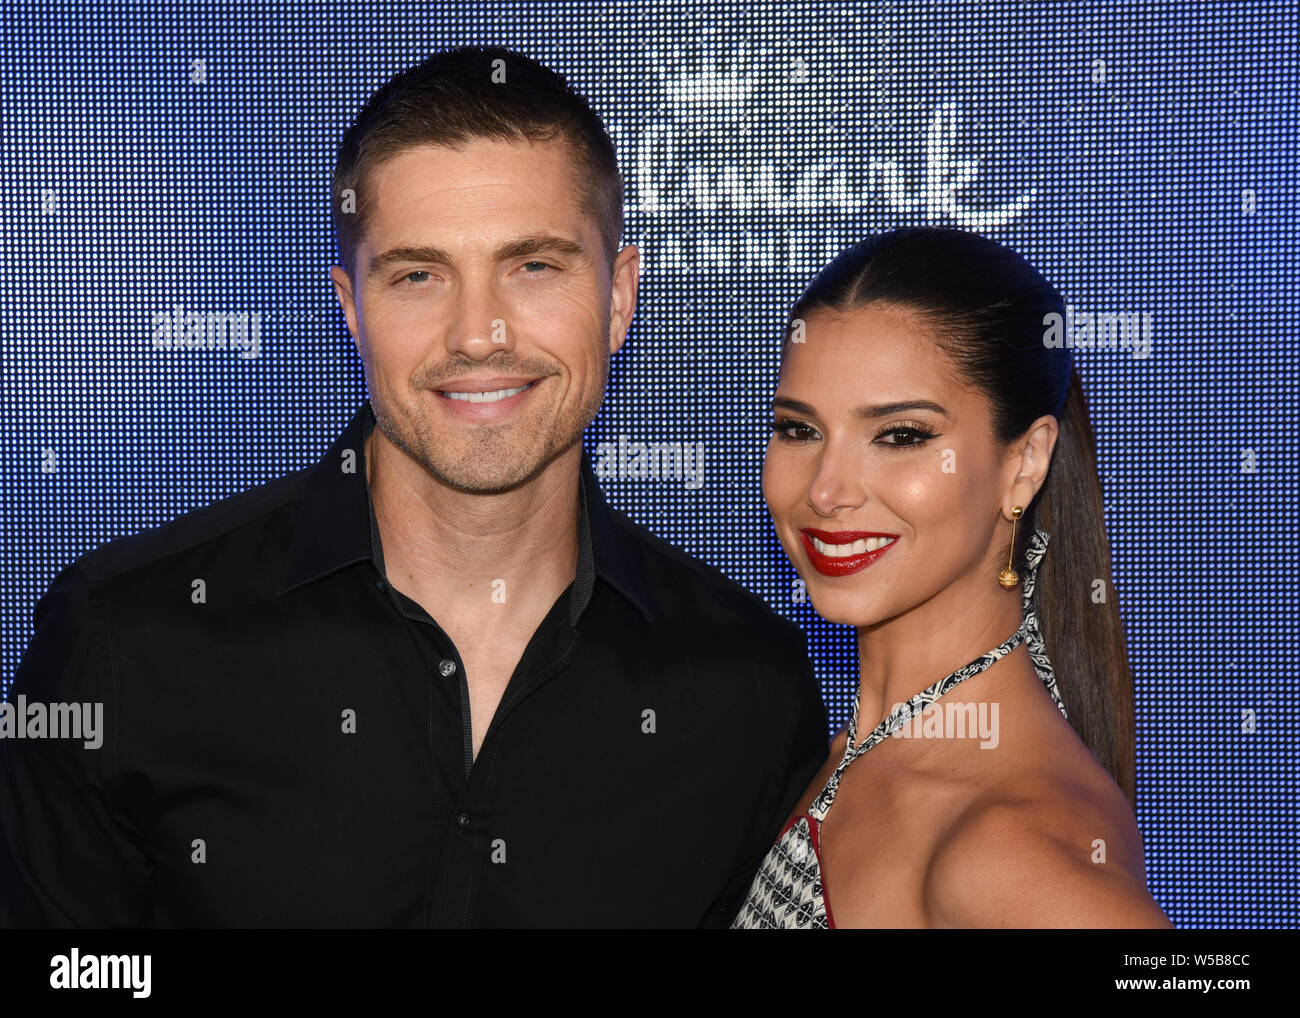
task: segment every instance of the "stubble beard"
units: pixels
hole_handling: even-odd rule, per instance
[[[581,439],[583,433],[599,411],[607,384],[609,365],[607,358],[593,396],[583,405],[558,408],[557,415],[538,439],[538,428],[527,418],[498,425],[468,424],[439,430],[430,423],[430,415],[402,406],[396,414],[390,413],[387,401],[372,401],[377,426],[389,441],[440,483],[469,494],[499,494],[515,489],[540,475],[547,466]],[[541,384],[554,384],[558,376],[548,376]]]

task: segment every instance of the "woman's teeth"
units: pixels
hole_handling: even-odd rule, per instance
[[[530,385],[519,387],[486,392],[443,392],[446,396],[452,399],[476,403],[495,402],[518,394],[526,390]]]
[[[818,552],[829,557],[848,557],[878,550],[893,542],[895,538],[887,537],[860,539],[850,543],[836,544],[829,544],[809,535],[814,546]]]

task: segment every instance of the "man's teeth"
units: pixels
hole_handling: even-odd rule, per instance
[[[887,537],[860,539],[850,543],[836,544],[828,544],[810,535],[813,545],[820,553],[829,557],[848,557],[878,550],[893,542],[895,538]]]
[[[452,399],[476,403],[495,402],[518,394],[526,390],[529,385],[519,387],[486,392],[443,392],[446,396]]]

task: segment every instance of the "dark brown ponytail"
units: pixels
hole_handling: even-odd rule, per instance
[[[1058,439],[1046,480],[1027,511],[1017,540],[1016,560],[1023,565],[1024,544],[1036,526],[1051,533],[1035,595],[1037,613],[1062,698],[1075,731],[1133,804],[1135,800],[1135,725],[1132,680],[1120,614],[1111,581],[1111,563],[1092,429],[1072,349],[1048,340],[1050,316],[1064,316],[1064,304],[1058,292],[1021,256],[989,238],[953,228],[915,227],[872,236],[840,254],[817,275],[793,307],[786,325],[785,342],[790,342],[796,322],[818,307],[844,312],[879,303],[911,310],[930,326],[939,345],[991,406],[995,437],[1004,444],[1024,435],[1032,421],[1046,414],[1058,418]]]
[[[1135,727],[1133,687],[1123,628],[1112,582],[1110,549],[1103,514],[1103,495],[1097,472],[1093,434],[1079,375],[1074,371],[1058,426],[1059,434],[1048,475],[1032,507],[1032,518],[1022,534],[1036,526],[1051,533],[1047,552],[1040,568],[1034,599],[1046,646],[1071,723],[1093,754],[1112,775],[1131,803],[1135,803]]]

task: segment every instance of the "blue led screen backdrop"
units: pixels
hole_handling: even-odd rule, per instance
[[[5,443],[0,681],[8,688],[31,633],[31,610],[55,573],[83,551],[314,462],[366,395],[361,367],[330,286],[329,176],[339,135],[375,86],[435,49],[476,42],[516,47],[562,73],[592,101],[614,137],[627,187],[626,241],[643,249],[638,311],[587,446],[615,469],[603,485],[615,506],[753,590],[808,631],[833,727],[846,722],[856,674],[851,633],[817,620],[770,529],[758,484],[783,314],[817,268],[867,232],[925,222],[976,229],[1015,247],[1057,285],[1073,310],[1080,372],[1092,407],[1120,600],[1137,684],[1139,805],[1152,892],[1179,927],[1297,927],[1297,569],[1295,117],[1296,15],[1290,4],[693,4],[688,8],[643,4],[180,4],[7,8],[1,84],[5,195],[0,275]],[[639,477],[617,467],[639,443],[680,443],[686,467],[673,477]],[[165,348],[159,328],[197,313],[226,337],[220,348]]]

